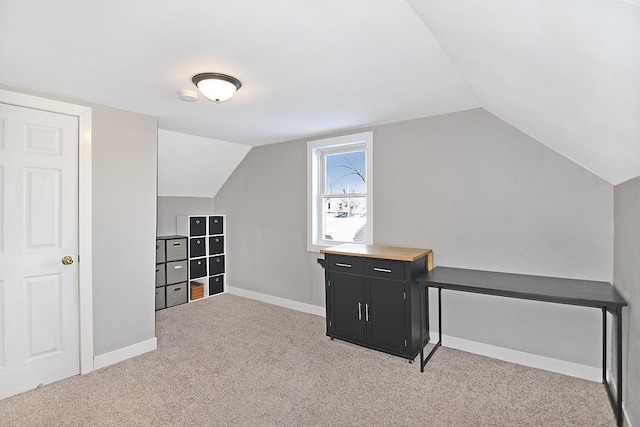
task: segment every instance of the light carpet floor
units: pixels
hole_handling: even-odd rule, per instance
[[[327,338],[323,318],[227,294],[157,312],[158,350],[84,375],[71,378],[10,398],[0,401],[0,426],[367,426],[615,426],[615,420],[602,384],[526,367],[447,348],[440,348],[422,375],[417,363],[409,364],[406,360]]]

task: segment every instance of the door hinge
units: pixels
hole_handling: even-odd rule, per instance
[[[330,328],[332,326],[332,322],[330,319],[329,324]]]
[[[405,301],[406,299],[406,292],[403,292],[404,298]]]
[[[404,340],[404,347],[407,347],[407,340]]]
[[[330,287],[330,280],[327,281],[327,286]]]

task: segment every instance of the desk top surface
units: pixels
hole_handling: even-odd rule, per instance
[[[405,261],[414,261],[422,257],[432,253],[432,249],[420,249],[370,245],[358,244],[344,244],[320,249],[320,253],[325,253],[342,255],[357,256],[368,258],[378,258]]]
[[[432,287],[508,297],[595,307],[617,307],[626,306],[627,303],[611,284],[606,282],[539,276],[515,274],[444,267],[438,267],[419,277],[417,281]]]

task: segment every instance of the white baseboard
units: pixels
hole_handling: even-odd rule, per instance
[[[443,346],[461,350],[501,360],[571,376],[598,382],[602,381],[602,373],[601,368],[593,367],[589,366],[533,354],[469,340],[442,334]],[[431,330],[430,335],[433,339],[430,342],[437,342],[438,333]]]
[[[317,306],[283,298],[273,296],[230,286],[226,286],[226,290],[228,293],[267,303],[288,308],[299,311],[325,317],[326,311],[324,306]]]
[[[155,336],[154,338],[144,341],[100,355],[94,357],[94,369],[99,369],[125,360],[157,349],[157,339]]]

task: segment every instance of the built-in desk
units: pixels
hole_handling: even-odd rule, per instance
[[[622,426],[622,307],[628,304],[609,282],[605,282],[514,274],[444,267],[437,267],[416,279],[425,288],[432,287],[438,289],[438,313],[439,339],[425,359],[423,350],[420,355],[421,371],[442,343],[441,291],[444,289],[515,298],[598,308],[602,310],[603,317],[602,330],[602,381],[606,389],[613,408],[618,425]],[[607,311],[615,317],[615,348],[613,352],[616,371],[615,378],[617,395],[615,397],[606,376],[607,344]],[[421,292],[422,296],[427,292]]]

